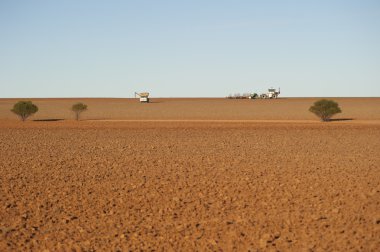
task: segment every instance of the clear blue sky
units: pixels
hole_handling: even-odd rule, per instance
[[[217,97],[239,92],[264,92],[269,86],[281,87],[283,96],[380,96],[380,0],[335,1],[331,0],[289,1],[219,0],[177,1],[153,0],[118,1],[70,0],[59,1],[50,0],[42,1],[0,0],[0,97],[132,97],[135,91],[149,91],[154,97]]]

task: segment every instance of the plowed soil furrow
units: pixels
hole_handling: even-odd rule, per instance
[[[0,251],[56,250],[113,251],[122,250],[195,251],[253,251],[273,248],[280,251],[319,251],[378,251],[380,247],[380,124],[330,123],[264,123],[137,122],[26,122],[2,121],[0,129]]]

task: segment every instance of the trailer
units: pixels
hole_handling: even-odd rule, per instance
[[[139,99],[139,101],[142,103],[149,103],[149,94],[148,92],[144,92],[140,93],[135,92],[135,99],[138,95]]]

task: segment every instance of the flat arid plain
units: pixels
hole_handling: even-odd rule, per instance
[[[334,98],[343,110],[331,123],[321,123],[308,109],[317,98],[285,98],[274,100],[180,99],[168,99],[152,99],[152,103],[140,104],[137,99],[31,99],[39,108],[39,112],[23,123],[9,111],[15,102],[22,99],[0,99],[0,251],[227,251],[380,251],[380,98]],[[70,106],[76,102],[85,102],[89,110],[83,113],[81,122],[74,121]]]

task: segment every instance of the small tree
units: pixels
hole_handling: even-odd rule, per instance
[[[76,117],[77,122],[78,121],[81,113],[87,110],[87,105],[86,105],[82,103],[77,103],[72,106],[72,111],[75,113]]]
[[[24,121],[30,116],[34,114],[38,111],[38,107],[30,101],[20,101],[15,104],[14,103],[13,109],[11,109],[12,112],[19,116],[22,121]]]
[[[342,112],[337,102],[336,102],[332,100],[322,99],[317,101],[316,101],[313,106],[310,107],[309,110],[311,112],[318,116],[321,120],[325,122],[330,120],[331,117],[338,113],[340,113]]]

